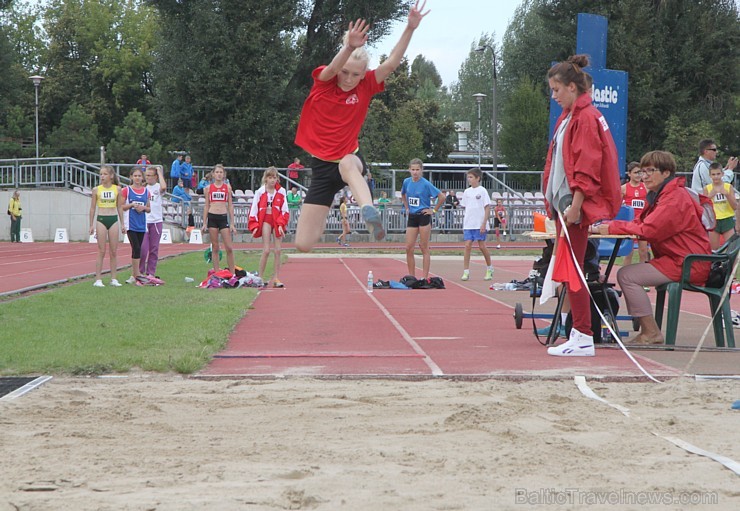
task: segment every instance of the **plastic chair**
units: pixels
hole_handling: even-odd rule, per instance
[[[730,305],[730,293],[721,301],[723,293],[728,284],[733,278],[732,269],[740,251],[740,235],[734,234],[726,243],[711,255],[701,254],[692,254],[687,256],[683,262],[681,282],[673,282],[656,287],[657,292],[655,318],[658,326],[662,328],[662,323],[666,292],[668,296],[668,309],[665,338],[666,345],[675,345],[678,322],[680,315],[680,306],[682,291],[684,290],[702,293],[708,297],[712,316],[716,347],[724,347],[726,338],[728,347],[735,348],[734,333]],[[692,263],[699,261],[727,261],[730,269],[725,277],[722,287],[714,288],[693,285],[690,281]]]
[[[619,241],[621,242],[619,249],[615,257],[622,257],[628,255],[631,251],[633,247],[633,243],[631,239],[612,239],[607,238],[599,240],[599,245],[598,249],[599,259],[608,259],[612,257],[615,245]],[[634,220],[634,209],[630,206],[622,205],[614,220],[621,220],[630,221]]]

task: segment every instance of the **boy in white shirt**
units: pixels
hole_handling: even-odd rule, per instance
[[[468,171],[466,176],[469,187],[464,192],[460,203],[464,210],[463,228],[465,245],[464,256],[464,272],[461,280],[465,281],[469,280],[469,267],[471,250],[473,241],[477,241],[486,263],[487,268],[484,280],[491,280],[493,275],[493,268],[490,253],[485,244],[491,207],[490,197],[486,189],[479,185],[483,175],[480,169],[476,168]]]

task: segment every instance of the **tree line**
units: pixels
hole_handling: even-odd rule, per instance
[[[311,70],[334,57],[349,19],[364,17],[373,24],[370,44],[388,35],[392,22],[405,19],[409,2],[405,0],[140,0],[50,0],[40,3],[23,0],[0,0],[0,158],[34,156],[34,88],[28,76],[41,73],[39,120],[43,155],[67,155],[95,162],[100,146],[106,146],[109,161],[134,162],[142,152],[159,162],[169,161],[171,151],[188,150],[196,162],[246,166],[284,166],[301,152],[292,144],[301,107],[311,85]],[[471,121],[477,141],[477,115],[472,93],[485,92],[481,122],[483,152],[490,151],[493,60],[489,51],[474,52],[480,44],[496,49],[499,161],[516,170],[542,170],[547,142],[549,93],[545,75],[552,61],[562,60],[575,52],[577,13],[601,14],[609,20],[607,66],[629,72],[628,160],[636,159],[647,150],[661,148],[676,153],[681,170],[690,170],[700,138],[715,138],[725,154],[739,154],[740,22],[734,0],[617,0],[609,2],[581,0],[523,0],[498,47],[493,34],[472,35],[469,54],[462,59],[457,81],[445,87],[433,63],[420,54],[405,62],[387,82],[386,91],[373,101],[360,141],[366,159],[402,166],[414,157],[443,162],[455,147],[454,121]]]

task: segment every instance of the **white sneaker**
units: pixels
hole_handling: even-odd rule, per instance
[[[555,356],[595,356],[595,351],[593,341],[593,337],[579,332],[574,328],[572,328],[569,339],[566,343],[555,347],[548,348],[548,355]]]
[[[128,284],[135,284],[136,282],[136,278],[134,276],[130,276],[125,282]]]
[[[96,280],[93,285],[95,287],[105,287],[105,286],[102,281],[103,280]]]
[[[122,287],[122,284],[116,279],[112,279],[110,283],[111,286],[116,287]]]

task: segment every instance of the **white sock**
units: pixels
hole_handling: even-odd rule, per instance
[[[567,319],[568,313],[561,313],[561,322],[564,327],[565,324]]]
[[[469,269],[464,269],[464,274],[469,274]]]
[[[493,267],[494,266],[490,265],[488,267],[489,270],[493,271]]]

